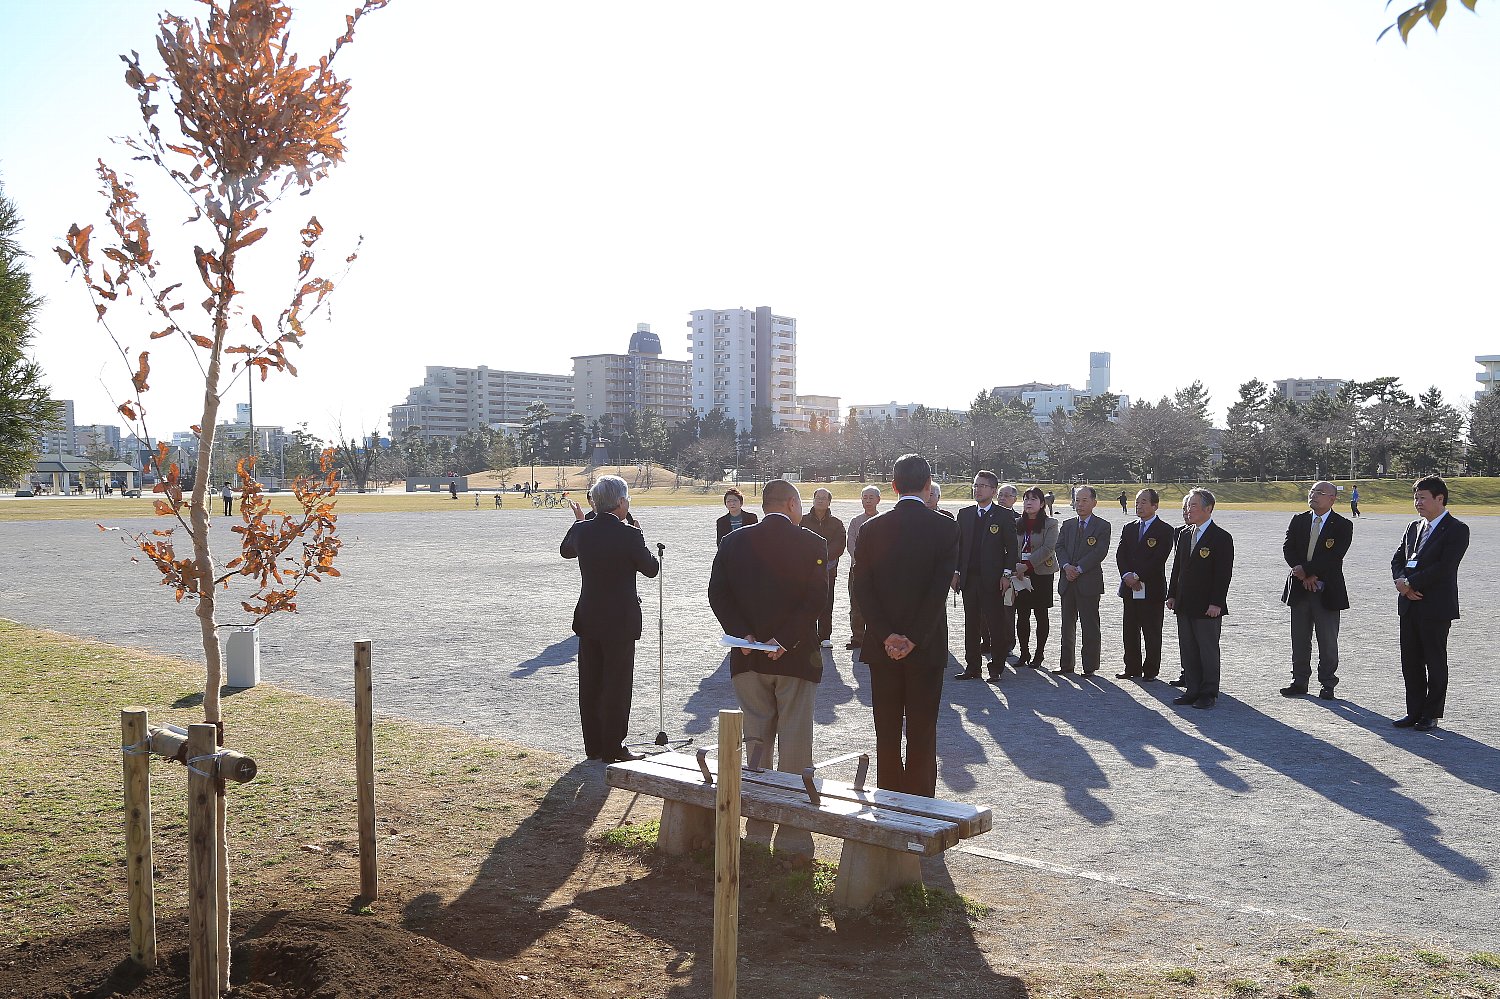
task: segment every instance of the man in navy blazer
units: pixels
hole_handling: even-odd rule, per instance
[[[1233,544],[1231,535],[1212,521],[1215,497],[1208,489],[1193,488],[1184,499],[1183,508],[1186,525],[1178,532],[1166,606],[1177,615],[1180,654],[1185,684],[1184,694],[1175,698],[1172,703],[1202,709],[1214,708],[1220,688],[1222,618],[1228,614],[1227,599],[1233,568]]]
[[[1283,556],[1290,569],[1281,598],[1291,609],[1292,683],[1279,691],[1286,698],[1308,694],[1311,674],[1312,639],[1316,633],[1318,652],[1319,699],[1334,700],[1337,682],[1338,644],[1341,612],[1350,607],[1342,564],[1352,542],[1353,524],[1332,510],[1338,491],[1332,483],[1322,480],[1311,485],[1308,495],[1309,510],[1292,517],[1284,539]]]
[[[636,644],[642,634],[642,614],[636,586],[636,573],[654,579],[661,565],[648,550],[641,530],[627,523],[629,502],[627,483],[619,476],[607,475],[596,480],[588,496],[597,516],[588,520],[578,504],[571,504],[576,519],[559,546],[561,557],[578,560],[583,581],[571,624],[579,638],[579,704],[585,751],[589,759],[610,762],[639,758],[623,746],[628,731]]]
[[[859,553],[851,581],[866,619],[867,631],[861,657],[869,666],[877,755],[877,785],[884,789],[932,797],[936,783],[936,728],[948,647],[946,600],[956,566],[958,523],[927,508],[923,500],[932,476],[929,464],[919,455],[909,454],[897,459],[892,483],[899,497],[894,509],[864,524],[859,535]],[[904,729],[906,744],[904,759],[901,744]]]
[[[1161,496],[1153,487],[1139,490],[1135,498],[1137,520],[1124,526],[1116,553],[1116,563],[1121,579],[1117,595],[1124,599],[1123,620],[1123,657],[1125,672],[1115,674],[1118,679],[1157,680],[1160,672],[1164,612],[1167,590],[1166,568],[1175,537],[1174,529],[1157,516]]]
[[[1413,496],[1419,519],[1409,525],[1392,558],[1392,576],[1398,595],[1401,661],[1406,693],[1406,714],[1393,722],[1396,727],[1430,731],[1444,715],[1448,678],[1447,641],[1452,622],[1460,617],[1457,571],[1469,544],[1470,528],[1447,513],[1448,490],[1445,481],[1434,473],[1415,482]]]
[[[1108,553],[1113,526],[1105,518],[1094,515],[1098,492],[1091,485],[1078,485],[1074,491],[1073,504],[1077,516],[1064,522],[1059,530],[1056,557],[1059,567],[1057,585],[1062,607],[1062,634],[1059,673],[1074,672],[1076,639],[1080,624],[1082,633],[1082,665],[1084,673],[1091,675],[1099,670],[1101,656],[1100,601],[1105,590],[1102,564]]]

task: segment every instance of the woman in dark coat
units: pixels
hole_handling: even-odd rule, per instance
[[[716,544],[721,543],[724,537],[731,531],[741,527],[755,524],[759,519],[755,513],[743,509],[743,496],[739,489],[730,487],[724,495],[724,504],[729,511],[716,522],[717,533]]]

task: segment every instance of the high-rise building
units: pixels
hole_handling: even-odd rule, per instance
[[[48,454],[74,454],[77,449],[74,404],[74,400],[56,400],[58,407],[58,417],[52,428],[41,435],[39,443],[41,452]]]
[[[610,425],[619,429],[628,413],[650,409],[671,424],[688,416],[692,411],[689,383],[692,362],[662,358],[660,338],[646,324],[638,324],[627,353],[573,356],[574,409],[590,423],[607,418]]]
[[[476,368],[427,366],[423,383],[410,389],[406,403],[392,406],[390,418],[392,438],[414,428],[424,437],[456,437],[484,427],[517,426],[524,421],[528,407],[537,401],[543,403],[556,418],[566,418],[574,410],[574,383],[571,375],[494,370],[482,365]]]
[[[766,409],[774,426],[796,427],[799,423],[796,396],[796,319],[773,315],[769,306],[754,309],[698,310],[691,313],[689,341],[692,353],[692,407],[701,414],[717,409],[734,419],[739,430],[751,429],[755,409]]]
[[[961,423],[967,423],[969,418],[969,410],[950,409],[925,405],[918,403],[899,404],[894,401],[888,404],[854,405],[850,406],[850,412],[854,419],[865,424],[889,421],[894,424],[901,425],[908,424],[919,409],[934,415],[941,414],[954,417]]]
[[[1296,402],[1306,402],[1318,395],[1336,395],[1346,382],[1342,379],[1317,377],[1315,378],[1291,378],[1275,380],[1275,384],[1278,395]]]
[[[1087,385],[1088,396],[1097,396],[1109,391],[1111,376],[1111,354],[1107,352],[1090,352],[1089,357],[1089,373]]]
[[[1476,380],[1483,386],[1475,394],[1476,400],[1481,398],[1490,393],[1496,391],[1497,385],[1500,381],[1500,355],[1481,355],[1475,357],[1475,362],[1480,365],[1481,371],[1476,374]]]
[[[83,456],[97,457],[104,455],[119,457],[121,445],[121,428],[116,425],[84,425],[74,428],[74,453]]]

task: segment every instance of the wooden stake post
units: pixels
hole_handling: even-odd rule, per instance
[[[358,811],[358,846],[361,899],[373,903],[378,891],[374,786],[373,701],[372,680],[371,641],[355,642],[355,692],[356,760]]]
[[[720,710],[719,715],[718,779],[716,791],[715,899],[714,908],[713,973],[713,999],[735,999],[737,992],[737,943],[740,864],[740,783],[743,718],[740,710]]]
[[[148,713],[145,708],[131,707],[122,710],[121,715],[128,884],[128,903],[131,960],[141,968],[153,968],[156,962],[156,942],[154,926],[154,889],[151,826],[150,783],[150,748],[148,734]]]
[[[217,801],[221,786],[216,775],[217,726],[207,723],[190,725],[187,743],[189,843],[189,955],[190,999],[218,999],[220,979],[217,817]]]

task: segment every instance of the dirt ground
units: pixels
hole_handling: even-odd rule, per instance
[[[230,789],[235,995],[260,999],[341,999],[366,996],[691,997],[711,995],[713,876],[708,855],[668,859],[649,849],[660,803],[607,788],[603,767],[444,728],[388,718],[376,724],[380,891],[372,902],[359,899],[348,707],[263,686],[229,697],[229,743],[261,761],[256,781]],[[819,840],[820,865],[798,870],[747,844],[743,857],[738,976],[745,997],[988,997],[1365,996],[1500,997],[1500,955],[1454,952],[1427,941],[1366,936],[1008,864],[956,850],[925,864],[926,890],[885,897],[865,913],[835,912],[828,906],[837,842]],[[197,709],[192,668],[170,659],[0,623],[0,833],[0,997],[186,997],[184,784],[177,764],[153,765],[153,795],[159,965],[147,974],[128,966],[119,785],[118,708],[150,703],[154,720],[191,721]],[[975,844],[1001,851],[1026,835],[1024,817],[1011,816]]]

